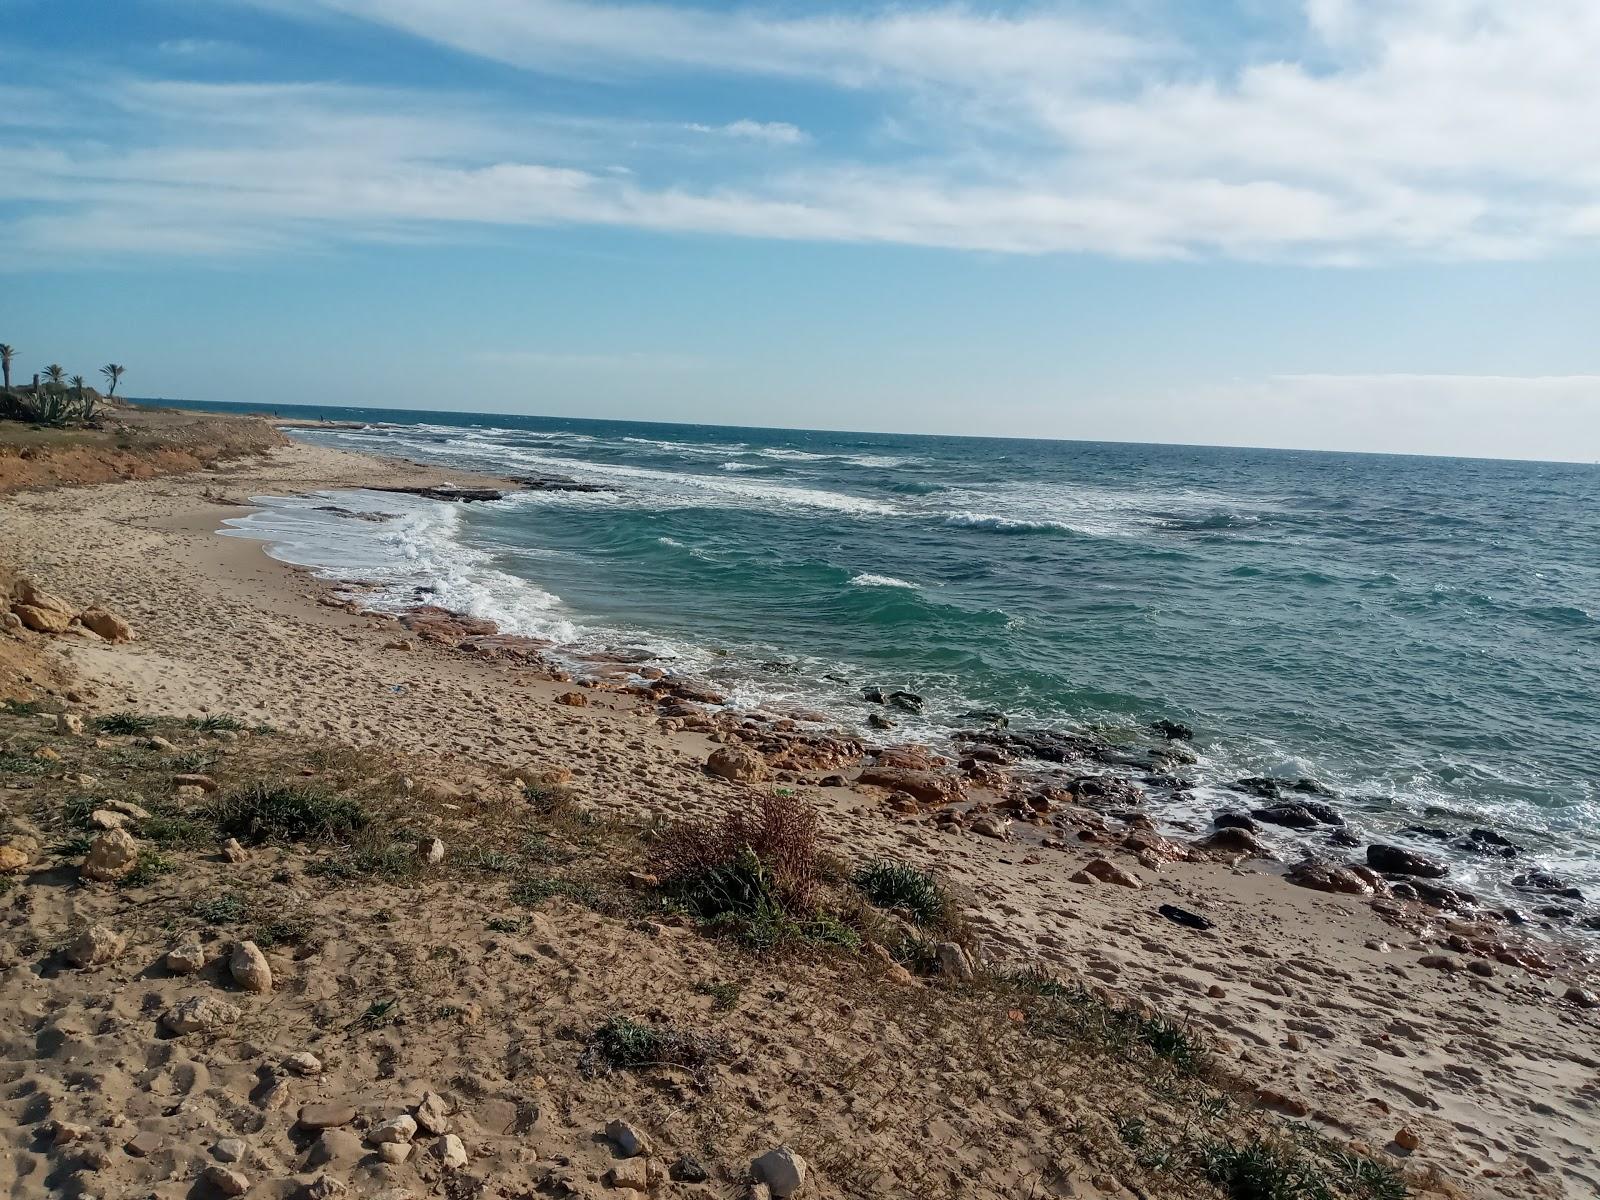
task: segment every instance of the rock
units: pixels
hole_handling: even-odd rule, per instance
[[[24,834],[11,834],[0,839],[0,874],[9,874],[24,870],[33,862],[39,851],[39,842],[34,838]]]
[[[767,766],[764,759],[750,751],[734,746],[721,746],[710,754],[704,767],[708,773],[731,781],[751,783],[764,779],[767,773]]]
[[[138,857],[138,844],[126,830],[110,830],[97,835],[79,872],[86,879],[105,882],[120,880],[130,874],[136,868]]]
[[[26,604],[14,604],[12,610],[25,628],[38,632],[52,634],[63,634],[70,628],[72,619],[70,614]]]
[[[1083,872],[1093,879],[1102,882],[1135,889],[1140,888],[1142,884],[1138,877],[1122,869],[1105,859],[1095,859],[1084,865]]]
[[[558,695],[555,699],[556,703],[566,706],[580,708],[589,706],[589,697],[582,692],[570,691]]]
[[[87,1126],[57,1120],[52,1122],[49,1128],[52,1144],[56,1146],[62,1146],[79,1142],[88,1137],[91,1132]]]
[[[511,772],[512,779],[522,784],[530,792],[545,792],[569,785],[573,779],[573,771],[564,767],[546,767],[535,765],[529,765],[516,768]]]
[[[408,1160],[413,1151],[413,1144],[408,1141],[387,1141],[377,1145],[376,1149],[379,1157],[385,1162],[394,1165],[398,1165]]]
[[[234,1023],[240,1019],[241,1013],[236,1006],[209,995],[196,995],[185,999],[164,1015],[163,1022],[170,1031],[180,1035],[196,1032],[213,1031]]]
[[[230,837],[223,841],[219,849],[224,859],[229,862],[236,864],[244,862],[248,857],[248,853],[236,838]]]
[[[992,813],[981,815],[973,821],[971,828],[978,835],[998,840],[1004,840],[1008,837],[1008,833],[1011,823],[1010,819]]]
[[[77,967],[90,967],[110,962],[120,956],[126,948],[127,940],[125,936],[101,924],[93,924],[84,929],[66,949],[67,959]]]
[[[61,735],[72,736],[81,736],[85,730],[82,716],[75,713],[62,712],[56,715],[56,732]]]
[[[173,753],[177,752],[177,746],[169,740],[158,735],[152,735],[144,739],[143,743],[146,748],[166,753]]]
[[[637,1130],[627,1122],[620,1119],[614,1119],[608,1123],[605,1129],[605,1137],[611,1141],[623,1158],[630,1158],[649,1153],[650,1145],[648,1138]]]
[[[283,1065],[286,1070],[296,1075],[307,1077],[318,1075],[323,1071],[323,1064],[319,1058],[311,1053],[302,1051],[291,1054],[285,1058]]]
[[[468,1165],[468,1156],[462,1140],[456,1134],[445,1134],[435,1143],[433,1150],[444,1168],[451,1170],[462,1170]]]
[[[358,1160],[364,1151],[360,1140],[355,1134],[344,1128],[333,1127],[322,1129],[317,1139],[312,1145],[307,1156],[307,1165],[313,1167]],[[314,1128],[305,1125],[302,1108],[301,1127]]]
[[[939,967],[940,974],[948,978],[960,981],[971,981],[974,976],[973,966],[964,948],[954,942],[941,942],[934,947]]]
[[[1288,801],[1253,810],[1251,815],[1256,819],[1270,824],[1299,829],[1311,828],[1324,824],[1339,824],[1343,821],[1327,806],[1298,801]]]
[[[924,710],[924,700],[920,695],[906,691],[894,691],[887,694],[885,702],[889,705],[914,714],[921,714]]]
[[[26,629],[20,617],[9,609],[2,609],[0,613],[0,631],[15,636],[19,635]]]
[[[202,792],[209,793],[217,790],[217,783],[211,776],[198,773],[184,773],[173,776],[173,784],[175,788],[188,787],[198,788]]]
[[[1238,826],[1226,826],[1217,829],[1195,843],[1196,848],[1208,853],[1232,856],[1263,857],[1265,852],[1255,835],[1249,829]]]
[[[1254,832],[1258,831],[1259,827],[1254,819],[1247,813],[1229,810],[1215,814],[1213,818],[1213,824],[1217,829],[1230,828],[1239,828]]]
[[[871,712],[867,718],[867,722],[870,727],[881,730],[887,730],[895,728],[897,723],[887,715],[877,712]]]
[[[1331,863],[1311,856],[1293,865],[1289,870],[1286,877],[1292,884],[1318,891],[1354,895],[1373,895],[1377,889],[1370,882],[1346,865]]]
[[[136,1133],[124,1143],[123,1149],[131,1156],[138,1158],[146,1158],[162,1148],[163,1140],[158,1132],[145,1130]]]
[[[672,1180],[685,1183],[704,1183],[710,1179],[710,1174],[706,1167],[696,1158],[689,1154],[683,1154],[669,1167],[669,1175]]]
[[[1158,719],[1152,723],[1151,728],[1167,740],[1194,740],[1194,730],[1186,724],[1166,719]]]
[[[961,800],[966,785],[960,776],[929,770],[918,770],[876,763],[861,771],[858,783],[882,787],[892,792],[905,792],[921,803],[936,805]]]
[[[134,634],[130,624],[123,618],[101,607],[96,606],[84,610],[78,617],[79,623],[106,640],[112,642],[125,642],[133,640]]]
[[[235,943],[229,961],[230,976],[243,990],[253,993],[266,993],[273,990],[273,975],[265,955],[253,941],[242,940]]]
[[[73,609],[65,600],[40,588],[31,578],[24,577],[17,580],[12,591],[16,603],[65,614],[69,617],[73,615]]]
[[[218,1141],[212,1148],[213,1155],[222,1162],[237,1162],[242,1160],[247,1152],[247,1147],[242,1140],[234,1138],[225,1138]]]
[[[1464,967],[1460,960],[1448,955],[1428,955],[1418,959],[1418,965],[1451,973],[1459,973]]]
[[[778,1146],[752,1161],[751,1172],[756,1181],[765,1184],[777,1200],[782,1200],[797,1193],[806,1182],[807,1166],[804,1159],[787,1146]]]
[[[223,1195],[238,1196],[243,1194],[251,1188],[251,1182],[247,1176],[235,1169],[218,1164],[211,1164],[202,1174],[203,1181],[210,1185]]]
[[[1512,878],[1512,885],[1523,890],[1538,891],[1561,896],[1565,898],[1580,901],[1584,899],[1582,891],[1563,878],[1542,870],[1535,870],[1528,872],[1520,873]]]
[[[347,1189],[347,1185],[335,1177],[323,1174],[306,1184],[299,1194],[305,1200],[328,1200],[343,1195]]]
[[[1372,844],[1367,847],[1366,855],[1368,865],[1375,870],[1387,873],[1430,878],[1442,878],[1449,874],[1448,864],[1405,848],[1382,844]]]
[[[94,809],[89,816],[89,824],[100,830],[127,829],[134,821],[128,814],[109,809]]]
[[[203,969],[209,960],[207,950],[197,938],[188,937],[173,946],[164,956],[163,963],[166,968],[175,974],[188,975],[196,973]]]
[[[429,1090],[424,1093],[414,1112],[414,1116],[418,1127],[426,1134],[437,1136],[449,1132],[451,1125],[451,1110],[444,1098],[434,1091]]]
[[[626,1158],[616,1163],[606,1172],[605,1180],[613,1189],[646,1192],[649,1188],[649,1170],[647,1161],[644,1157]]]
[[[1416,1151],[1421,1145],[1420,1135],[1408,1127],[1402,1127],[1394,1136],[1394,1143],[1403,1150],[1410,1152]]]
[[[392,1143],[409,1143],[415,1136],[418,1126],[416,1120],[408,1114],[400,1114],[373,1127],[367,1134],[367,1141],[375,1146]]]
[[[1593,992],[1576,986],[1570,986],[1563,995],[1565,1000],[1581,1008],[1590,1009],[1600,1007],[1600,996]]]
[[[1208,918],[1171,904],[1164,904],[1158,907],[1158,913],[1169,920],[1188,928],[1202,931],[1214,928],[1214,922]]]
[[[444,861],[446,854],[446,848],[441,839],[436,837],[419,843],[418,850],[418,857],[425,865],[436,866]]]

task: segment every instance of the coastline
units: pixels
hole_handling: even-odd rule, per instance
[[[995,838],[887,804],[884,788],[808,786],[824,816],[824,840],[842,857],[891,856],[936,869],[971,896],[969,917],[994,959],[1047,967],[1181,1016],[1217,1039],[1270,1105],[1382,1150],[1402,1127],[1421,1133],[1421,1147],[1408,1159],[1488,1195],[1557,1196],[1600,1182],[1600,1119],[1585,1097],[1600,1052],[1594,1016],[1561,999],[1582,976],[1530,972],[1473,952],[1472,943],[1500,935],[1414,906],[1385,922],[1365,898],[1295,889],[1262,863],[1170,860],[1158,837],[1143,856],[1125,853],[1128,822],[1085,819],[1079,841],[1052,847],[1014,837]],[[0,512],[0,555],[57,591],[113,603],[141,633],[132,645],[61,645],[95,709],[187,715],[220,711],[289,731],[503,769],[533,760],[572,770],[577,788],[609,815],[632,820],[699,816],[746,790],[702,770],[713,749],[740,740],[715,722],[661,716],[654,699],[602,678],[579,690],[586,704],[558,703],[575,685],[524,655],[461,654],[385,617],[353,611],[327,587],[240,539],[215,536],[225,517],[245,512],[250,493],[498,481],[298,443],[268,456],[183,475],[20,496]],[[1087,863],[1108,858],[1143,879],[1139,889],[1072,881]],[[1158,914],[1162,903],[1205,914],[1215,927],[1195,933]],[[1422,965],[1451,955],[1456,969]]]

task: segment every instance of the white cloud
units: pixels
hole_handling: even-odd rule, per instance
[[[732,236],[895,243],[1008,253],[1076,252],[1139,258],[1220,256],[1319,263],[1536,257],[1592,247],[1600,237],[1600,121],[1600,4],[1583,0],[1308,0],[1282,45],[1250,50],[1242,62],[1044,8],[1004,17],[955,6],[804,14],[550,0],[252,0],[295,17],[378,23],[495,62],[604,80],[621,93],[709,71],[848,91],[870,128],[897,130],[869,159],[812,151],[803,164],[737,152],[739,142],[793,147],[810,139],[798,125],[741,118],[689,126],[535,112],[502,97],[320,84],[208,85],[99,79],[74,91],[67,132],[29,138],[26,119],[0,120],[1,194],[21,208],[4,229],[18,262],[83,247],[206,254],[314,243],[327,238],[419,236],[423,227],[589,224]]]

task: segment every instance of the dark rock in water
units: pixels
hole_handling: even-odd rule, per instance
[[[618,488],[602,484],[578,481],[568,476],[539,474],[512,477],[512,481],[525,491],[588,493],[617,492]]]
[[[1367,862],[1372,869],[1388,873],[1427,878],[1442,878],[1449,874],[1448,864],[1402,847],[1375,843],[1367,847]]]
[[[1371,896],[1380,889],[1375,882],[1348,865],[1308,857],[1290,868],[1286,877],[1293,884],[1315,890],[1341,894]]]
[[[1151,759],[1159,763],[1167,763],[1183,765],[1195,765],[1199,760],[1199,756],[1191,749],[1186,746],[1173,743],[1157,748],[1151,752]]]
[[[1465,912],[1477,907],[1477,899],[1472,893],[1442,885],[1430,883],[1420,878],[1413,877],[1395,885],[1395,894],[1399,894],[1400,888],[1408,886],[1420,900],[1432,907],[1445,910]]]
[[[459,487],[447,485],[435,486],[374,486],[371,490],[389,493],[413,495],[430,499],[468,503],[500,500],[505,494],[499,489],[483,487]]]
[[[1560,905],[1544,905],[1535,910],[1539,915],[1555,919],[1567,920],[1576,915],[1576,910]]]
[[[705,684],[691,679],[673,676],[653,681],[651,687],[653,692],[670,694],[684,700],[702,704],[721,705],[726,703],[726,696]]]
[[[958,719],[977,721],[995,728],[1003,729],[1009,726],[1009,717],[1000,711],[979,709],[966,711],[960,714]]]
[[[1526,915],[1516,908],[1511,907],[1507,907],[1500,910],[1500,915],[1510,924],[1519,926],[1527,923],[1528,919]]]
[[[1541,870],[1535,870],[1519,874],[1511,880],[1513,886],[1523,890],[1543,892],[1579,901],[1584,899],[1582,892],[1563,878]]]
[[[1202,931],[1214,928],[1215,923],[1207,917],[1170,904],[1164,904],[1158,907],[1158,913],[1169,920],[1186,927]]]
[[[1203,851],[1228,855],[1244,854],[1253,857],[1259,857],[1265,855],[1252,829],[1239,826],[1223,826],[1194,844]]]
[[[896,723],[893,719],[881,713],[875,712],[868,715],[867,722],[872,728],[886,730],[894,728]]]
[[[1329,836],[1329,843],[1335,846],[1352,848],[1362,845],[1362,838],[1344,826],[1335,829]]]
[[[849,685],[851,681],[847,678],[832,672],[823,674],[823,678],[827,680],[845,685]]]
[[[1257,822],[1247,813],[1236,811],[1225,811],[1215,814],[1213,821],[1214,826],[1218,828],[1239,828],[1249,830],[1253,832],[1259,829]]]
[[[1281,799],[1284,795],[1334,797],[1334,793],[1316,780],[1305,778],[1287,780],[1263,777],[1246,777],[1227,784],[1231,789],[1271,800]]]
[[[887,703],[904,711],[920,715],[924,709],[924,702],[922,696],[906,691],[895,691],[888,694],[886,698]]]
[[[1325,824],[1336,825],[1344,823],[1342,817],[1328,806],[1312,801],[1286,801],[1252,811],[1252,815],[1259,820],[1276,825],[1303,829]]]
[[[778,674],[798,674],[799,668],[796,663],[780,660],[770,660],[758,664],[760,670]]]
[[[1105,760],[1109,748],[1084,736],[1047,730],[1006,732],[996,730],[959,731],[952,736],[959,741],[983,743],[1007,749],[1024,756],[1061,763],[1091,758]]]
[[[868,686],[861,689],[860,694],[863,700],[867,702],[881,704],[886,703],[886,696],[882,688],[875,686]]]
[[[1524,848],[1492,830],[1473,828],[1466,838],[1456,843],[1457,848],[1470,852],[1505,858],[1512,858],[1522,852]]]
[[[1406,832],[1439,840],[1448,840],[1451,836],[1450,831],[1441,827],[1435,827],[1414,825],[1405,827],[1404,832]]]
[[[376,512],[363,512],[336,505],[323,505],[315,507],[315,511],[328,512],[341,517],[377,523],[397,519],[399,514]]]
[[[1151,728],[1168,740],[1193,740],[1194,732],[1192,728],[1183,723],[1165,719],[1160,719],[1152,723]]]

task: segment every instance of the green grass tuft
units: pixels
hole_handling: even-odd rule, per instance
[[[337,796],[322,787],[257,782],[214,801],[209,812],[221,836],[232,836],[247,844],[257,845],[267,842],[348,842],[371,824],[371,816],[358,801]]]
[[[154,727],[155,723],[153,718],[126,712],[118,712],[98,718],[94,725],[101,732],[113,735],[135,735],[149,733]]]
[[[930,874],[905,864],[886,860],[874,860],[859,868],[852,876],[852,882],[872,903],[881,907],[902,910],[918,925],[935,926],[948,923],[948,900],[943,890]]]
[[[249,909],[248,900],[238,892],[225,892],[218,896],[197,900],[191,910],[196,917],[211,925],[223,925],[236,924],[244,919]]]
[[[728,1055],[727,1047],[719,1038],[686,1030],[670,1025],[649,1025],[625,1016],[612,1016],[592,1035],[579,1060],[580,1073],[587,1079],[614,1069],[640,1070],[660,1066],[678,1066],[698,1072]]]
[[[117,883],[120,888],[147,886],[159,878],[177,871],[177,864],[169,857],[153,851],[142,851],[137,858],[134,869]]]
[[[205,732],[228,731],[241,731],[247,728],[244,722],[227,715],[208,715],[203,717],[190,717],[185,719],[185,724],[190,728]]]

